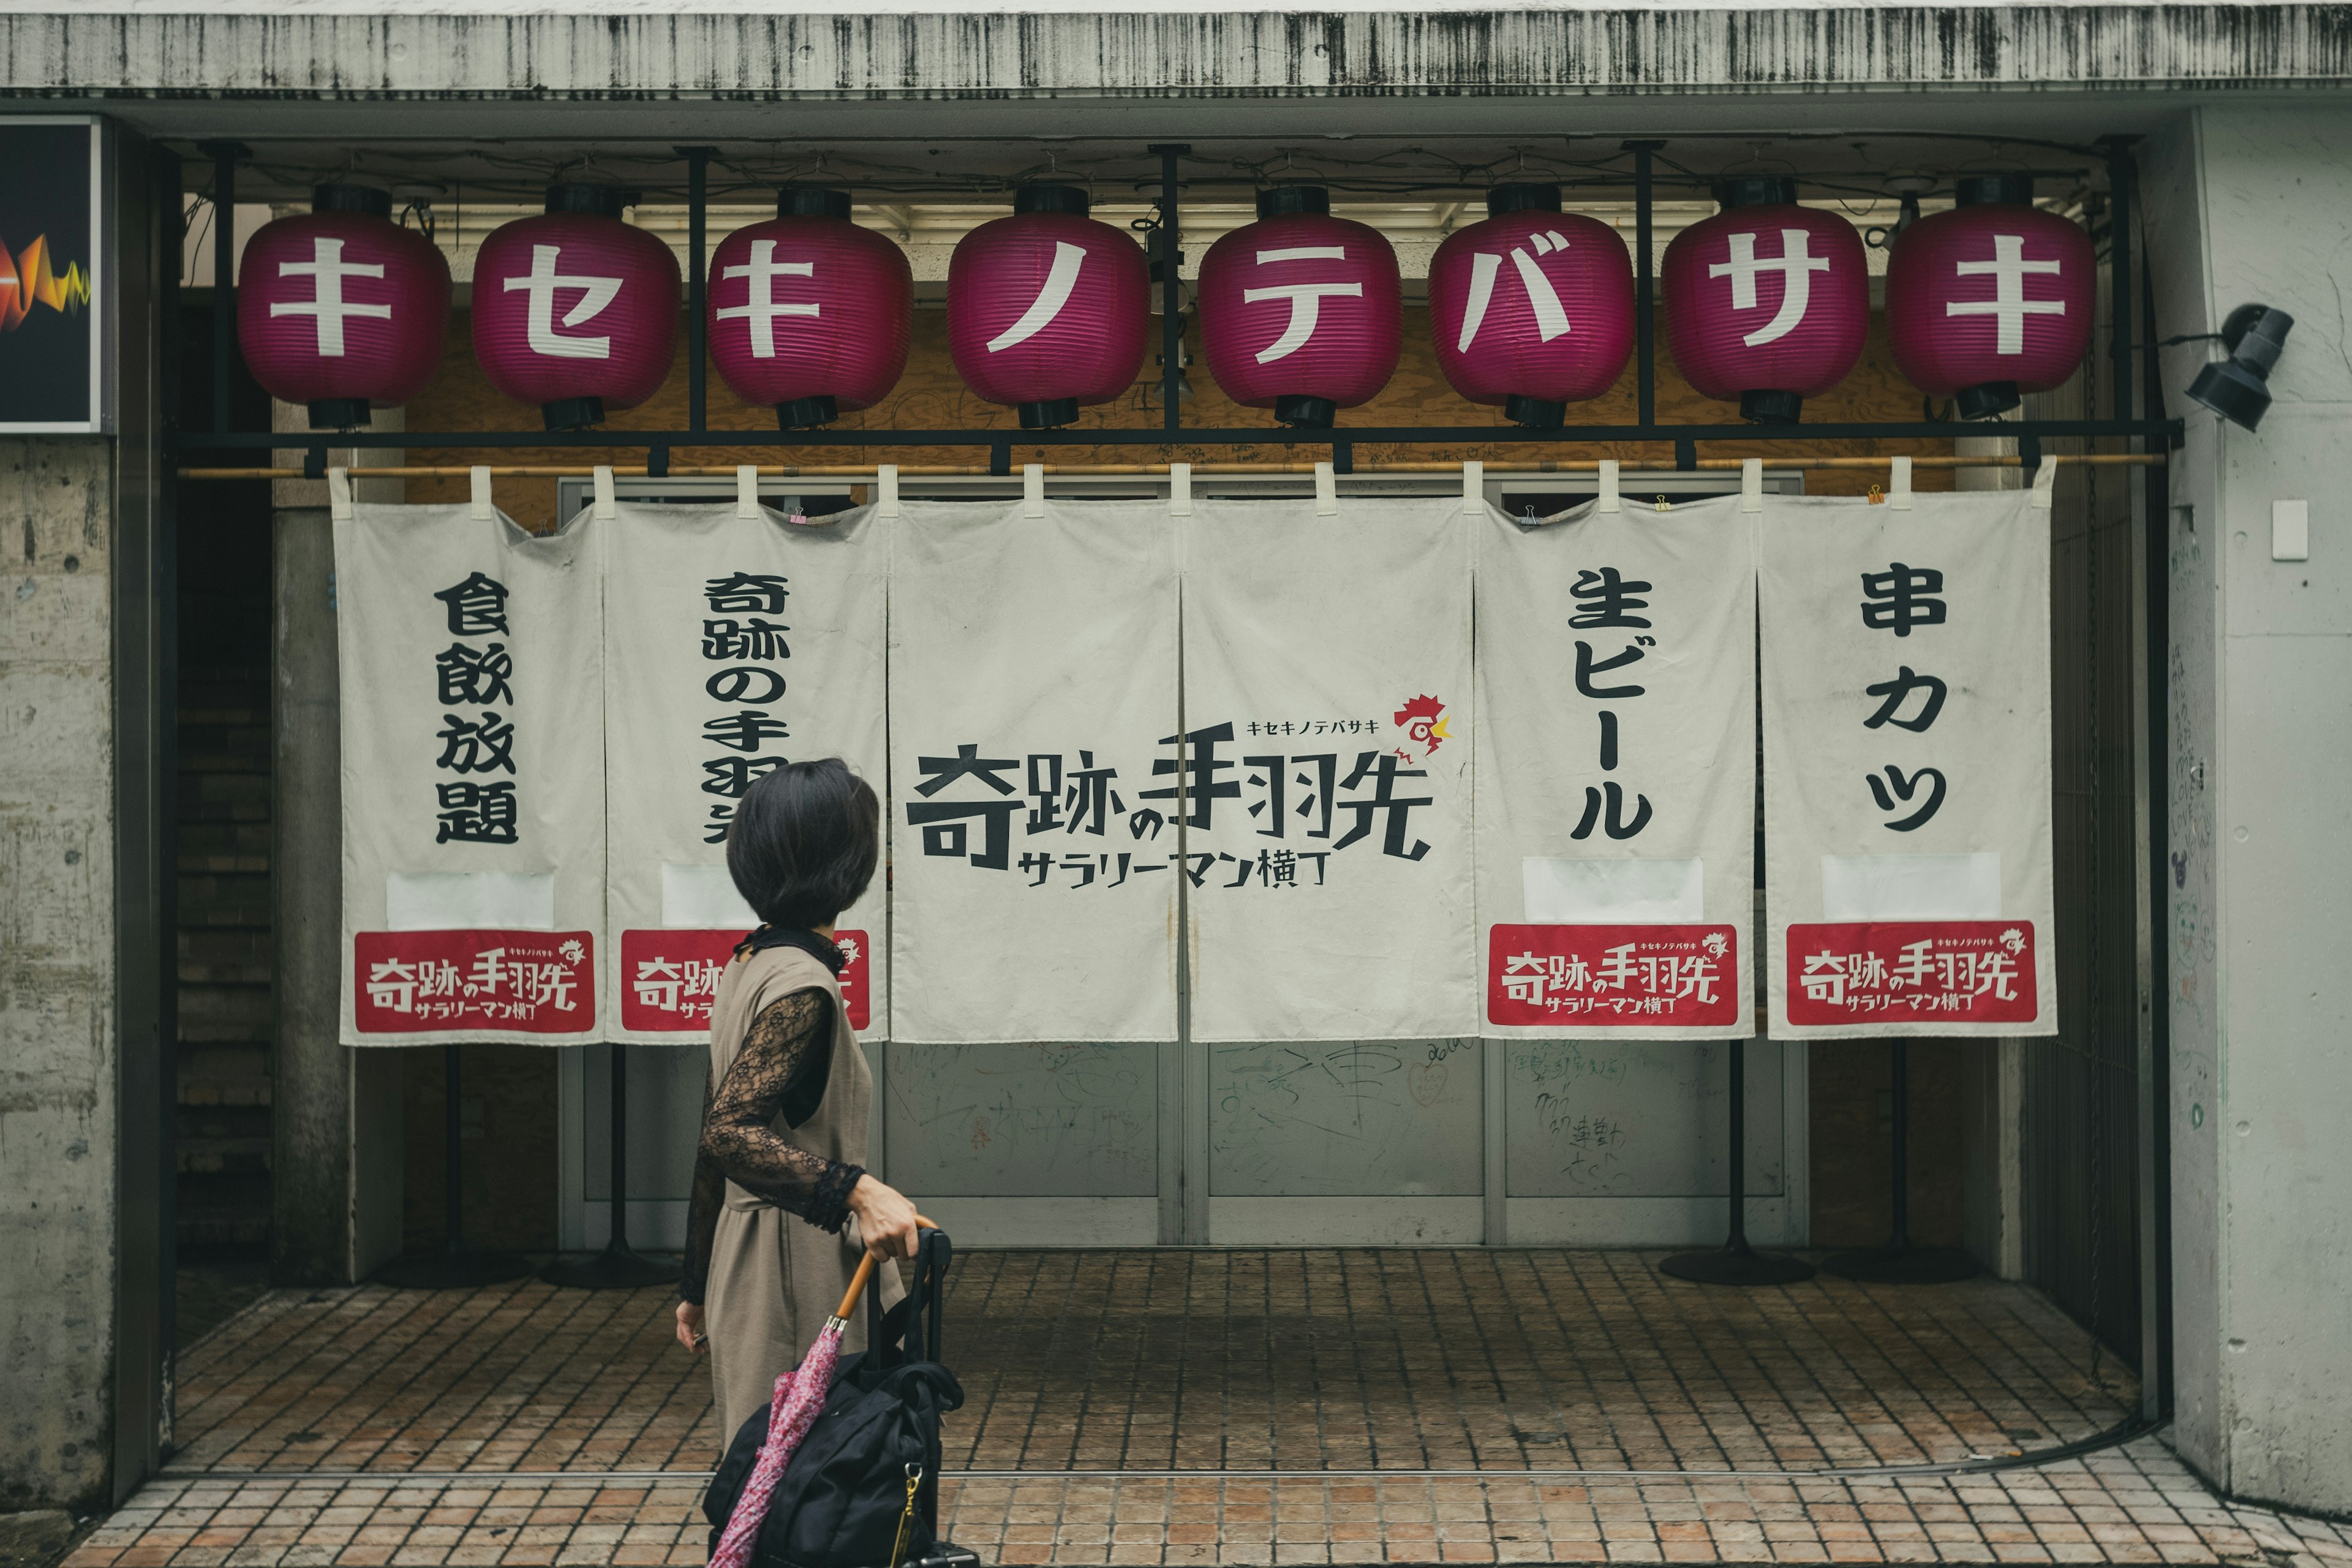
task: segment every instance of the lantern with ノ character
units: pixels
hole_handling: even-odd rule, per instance
[[[663,384],[674,357],[681,305],[680,272],[675,256],[660,238],[620,220],[625,195],[614,187],[570,183],[548,187],[545,214],[504,224],[484,241],[477,257],[472,294],[472,336],[477,357],[492,386],[519,402],[538,405],[551,431],[582,427],[645,401]]]
[[[1050,428],[1073,423],[1082,406],[1115,401],[1131,387],[1143,364],[1149,321],[1147,263],[1142,248],[1124,232],[1088,217],[1089,197],[1082,187],[1038,183],[1016,190],[1014,216],[991,221],[966,234],[950,257],[948,294],[950,357],[965,382],[985,401],[1016,407],[1024,429]]]
[[[1723,180],[1717,188],[1721,212],[1685,230],[1668,246],[1662,266],[1670,345],[1675,364],[1691,385],[1705,396],[1739,403],[1742,417],[1760,423],[1796,423],[1804,399],[1829,392],[1854,367],[1864,349],[1868,323],[1868,284],[1864,247],[1853,226],[1841,216],[1796,205],[1796,181],[1778,176]]]
[[[1981,419],[2019,405],[2021,392],[2048,390],[2063,384],[2080,365],[2090,342],[2095,299],[2095,260],[2091,238],[2076,223],[2033,207],[2031,175],[2005,174],[1961,177],[1957,185],[1958,206],[1914,222],[1896,237],[1890,250],[1886,290],[1887,321],[1895,363],[1906,379],[1930,396],[1953,398],[1961,419]]]
[[[1634,338],[1633,268],[1626,247],[1615,231],[1591,217],[1563,215],[1557,184],[1507,184],[1495,187],[1487,196],[1488,218],[1452,234],[1437,249],[1429,274],[1429,313],[1440,367],[1454,391],[1474,403],[1503,406],[1507,419],[1534,427],[1557,427],[1564,422],[1567,403],[1599,397],[1615,384],[1632,353]]]
[[[1281,423],[1329,426],[1340,408],[1359,405],[1377,395],[1398,366],[1402,339],[1401,283],[1393,249],[1379,230],[1329,215],[1328,191],[1318,186],[1281,186],[1257,194],[1258,220],[1219,237],[1203,258],[1199,276],[1199,303],[1206,357],[1212,375],[1227,395],[1244,406],[1271,408]]]
[[[331,183],[315,187],[312,212],[273,220],[252,236],[244,253],[236,313],[240,351],[255,379],[276,399],[307,405],[311,428],[341,429],[370,424],[370,408],[401,406],[424,389],[440,361],[452,291],[447,265],[429,237],[392,222],[390,194],[375,187]]]
[[[912,279],[907,258],[887,237],[852,224],[847,192],[790,184],[779,191],[777,218],[737,230],[719,244],[710,258],[708,319],[709,352],[722,379],[746,403],[772,405],[782,430],[825,425],[841,414],[868,408],[887,395],[906,368],[911,336]]]

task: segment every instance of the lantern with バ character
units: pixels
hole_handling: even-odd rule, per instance
[[[307,405],[310,427],[338,429],[367,425],[372,407],[398,407],[424,389],[440,361],[452,290],[447,265],[429,237],[392,222],[389,193],[373,187],[331,183],[315,188],[312,212],[277,219],[252,235],[244,254],[236,314],[240,352],[256,380],[276,399]]]
[[[1328,190],[1314,186],[1282,186],[1257,194],[1258,221],[1224,235],[1210,247],[1200,267],[1198,300],[1210,373],[1226,395],[1244,406],[1271,408],[1279,422],[1308,426],[1331,426],[1339,408],[1360,405],[1379,394],[1397,367],[1402,347],[1401,287],[1396,258],[1388,239],[1369,226],[1330,216]]]
[[[1634,338],[1633,268],[1625,244],[1612,228],[1590,217],[1562,215],[1557,184],[1507,184],[1495,187],[1487,197],[1488,218],[1451,235],[1437,249],[1429,274],[1429,313],[1440,367],[1454,391],[1474,403],[1502,406],[1509,420],[1538,428],[1561,426],[1568,403],[1598,397],[1614,384],[1631,354]]]
[[[1143,251],[1127,233],[1088,217],[1089,197],[1077,186],[1039,184],[1018,188],[1013,216],[991,221],[969,232],[952,252],[947,286],[950,357],[963,379],[983,400],[1017,408],[1022,428],[1050,428],[1073,423],[1081,406],[1112,402],[1129,392],[1143,364],[1149,322],[1147,265]]]
[[[541,408],[547,429],[570,429],[600,423],[608,413],[640,404],[661,385],[673,362],[681,303],[680,268],[667,244],[620,219],[625,195],[614,187],[578,184],[549,186],[544,214],[503,225],[484,241],[476,258],[471,310],[473,346],[487,378],[504,395]]]
[[[1904,376],[1929,396],[1953,398],[1960,418],[1981,419],[2019,405],[2021,392],[2054,389],[2074,374],[2089,344],[2095,305],[2095,265],[2093,243],[2079,225],[2033,206],[2031,175],[2004,174],[1962,177],[1957,184],[1958,206],[1907,226],[1891,246],[1886,287],[1887,321],[1895,361]]]
[[[906,368],[911,336],[912,279],[906,255],[887,237],[850,222],[851,202],[845,191],[787,185],[779,192],[777,218],[736,230],[719,245],[709,263],[708,335],[712,360],[728,385],[746,403],[772,405],[783,430],[825,425],[841,414],[868,408],[887,395]]]
[[[1868,284],[1864,247],[1853,226],[1838,216],[1798,206],[1793,178],[1746,177],[1722,181],[1716,192],[1723,211],[1683,231],[1667,247],[1662,267],[1670,346],[1675,364],[1691,385],[1706,397],[1738,401],[1742,417],[1760,423],[1796,423],[1804,399],[1829,392],[1854,367],[1864,349],[1868,325]]]

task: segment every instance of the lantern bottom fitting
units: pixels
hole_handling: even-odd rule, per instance
[[[1558,428],[1565,424],[1566,402],[1547,400],[1509,394],[1504,405],[1505,416],[1512,422],[1531,428]]]
[[[779,428],[785,431],[819,426],[832,423],[838,417],[837,400],[830,395],[784,401],[774,405]]]
[[[311,429],[350,429],[371,425],[371,404],[365,398],[331,398],[312,400],[308,404],[308,419]]]
[[[1026,429],[1047,429],[1073,424],[1077,420],[1079,405],[1075,397],[1024,403],[1017,405],[1020,427]]]
[[[2012,382],[1993,382],[1960,389],[1955,397],[1955,409],[1958,418],[1965,420],[1979,420],[1991,417],[2021,405],[2021,399],[2017,384]]]
[[[577,429],[601,424],[606,416],[602,397],[589,396],[561,399],[543,405],[542,411],[545,428],[551,431]]]
[[[1803,399],[1799,394],[1769,389],[1743,391],[1740,397],[1740,416],[1753,424],[1798,424],[1801,420]]]
[[[1284,395],[1277,397],[1273,409],[1277,422],[1295,426],[1328,426],[1336,423],[1338,405],[1332,399],[1304,395]]]

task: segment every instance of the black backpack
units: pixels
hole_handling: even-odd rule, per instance
[[[840,1359],[825,1404],[779,1479],[752,1551],[751,1568],[944,1568],[978,1562],[937,1537],[937,1482],[941,1462],[940,1417],[961,1405],[963,1393],[952,1373],[940,1363],[943,1283],[952,1251],[944,1232],[922,1230],[908,1295],[886,1313],[879,1309],[879,1291],[867,1290],[868,1349]],[[703,1500],[713,1552],[768,1433],[769,1411],[764,1407],[736,1432]]]

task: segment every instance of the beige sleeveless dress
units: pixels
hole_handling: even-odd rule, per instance
[[[839,1303],[864,1253],[854,1217],[834,1237],[729,1181],[713,1242],[705,1295],[706,1323],[722,1447],[746,1420],[769,1402],[777,1375],[797,1365]],[[795,1129],[778,1117],[772,1130],[798,1147],[833,1161],[866,1165],[874,1076],[845,1016],[836,979],[816,957],[794,948],[771,948],[729,963],[714,1001],[710,1066],[712,1084],[721,1082],[753,1020],[764,1008],[798,990],[821,988],[832,998],[833,1038],[829,1076],[817,1112]],[[885,1266],[875,1272],[886,1308],[904,1295],[897,1268]],[[844,1352],[865,1345],[863,1302],[844,1336]]]

